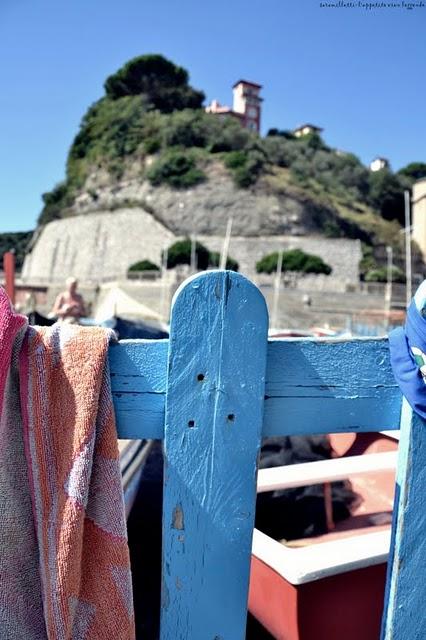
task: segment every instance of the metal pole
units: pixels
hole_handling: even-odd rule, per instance
[[[271,328],[277,329],[278,311],[278,307],[280,291],[281,279],[282,270],[283,254],[283,249],[278,252],[277,262],[277,266],[274,283],[274,288],[273,307],[271,317]]]
[[[197,270],[196,249],[196,239],[195,235],[191,235],[191,257],[190,261],[191,263],[190,265],[191,273],[195,273]]]
[[[411,248],[411,232],[410,209],[410,192],[406,189],[404,192],[405,214],[405,243],[406,265],[406,303],[407,309],[410,304],[412,296],[412,271]]]
[[[160,308],[160,312],[163,319],[167,319],[168,317],[167,310],[168,302],[166,294],[167,284],[167,272],[168,252],[168,248],[164,248],[162,256],[161,273],[161,280],[160,285],[161,289]]]
[[[168,249],[167,247],[163,249],[162,258],[161,271],[161,275],[163,278],[167,270],[168,260]]]
[[[228,218],[227,225],[224,242],[221,254],[219,266],[220,270],[226,269],[226,265],[228,257],[229,247],[232,229],[233,218]]]
[[[392,288],[393,254],[393,250],[391,246],[386,246],[387,258],[387,279],[385,291],[385,325],[386,331],[388,330],[392,296]]]

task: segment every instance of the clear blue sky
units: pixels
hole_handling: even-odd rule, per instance
[[[320,8],[320,0],[217,0],[210,2],[186,0],[0,0],[0,224],[0,231],[33,229],[41,207],[40,194],[49,190],[63,178],[67,151],[87,107],[102,95],[104,79],[131,57],[148,52],[162,53],[190,71],[192,85],[205,91],[208,101],[214,97],[226,104],[231,104],[231,85],[241,77],[264,84],[263,132],[270,127],[291,128],[305,121],[323,126],[327,144],[356,153],[365,164],[378,154],[389,158],[395,170],[411,161],[426,160],[426,86],[423,78],[426,61],[426,7],[413,9]]]

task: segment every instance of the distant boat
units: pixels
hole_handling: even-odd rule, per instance
[[[153,440],[119,440],[120,464],[124,496],[126,519],[130,515],[139,487],[144,466],[153,445]]]
[[[50,318],[43,315],[38,312],[39,311],[34,310],[27,314],[28,320],[30,325],[37,326],[52,326],[56,322],[56,318]]]
[[[307,330],[303,329],[271,329],[268,334],[268,338],[283,338],[306,337],[341,337],[342,334],[335,330],[321,327],[313,327]]]
[[[151,339],[155,340],[168,338],[169,334],[166,327],[157,323],[150,323],[139,320],[131,320],[115,316],[102,324],[111,328],[115,331],[119,340],[126,339]]]

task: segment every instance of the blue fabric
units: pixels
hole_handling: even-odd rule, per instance
[[[393,330],[389,335],[389,340],[391,363],[396,380],[403,394],[414,411],[426,420],[426,319],[417,308],[413,300],[408,309],[405,327]]]

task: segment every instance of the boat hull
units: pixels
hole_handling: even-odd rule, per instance
[[[249,610],[272,635],[279,640],[374,640],[380,638],[380,629],[383,607],[386,572],[386,562],[299,585],[292,585],[267,564],[252,555],[249,600]]]
[[[374,473],[350,477],[351,485],[358,498],[349,518],[339,523],[328,533],[313,538],[281,543],[256,530],[254,532],[248,608],[252,615],[278,640],[373,640],[379,639],[383,608],[395,478],[393,470],[378,470],[374,462]],[[397,438],[388,434],[332,434],[330,441],[337,457],[388,454],[397,450]]]

